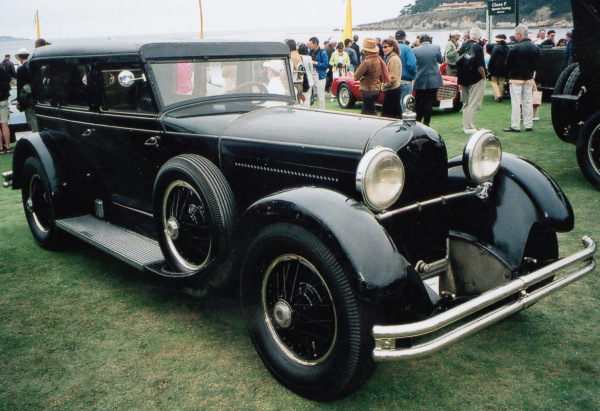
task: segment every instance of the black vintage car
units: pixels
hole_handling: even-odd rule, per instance
[[[578,164],[583,175],[596,189],[600,190],[600,100],[598,96],[600,92],[600,72],[597,68],[600,64],[600,50],[597,45],[600,40],[600,0],[571,0],[574,23],[573,38],[573,57],[577,62],[570,65],[564,69],[555,85],[551,109],[553,127],[558,137],[563,141],[575,145]]]
[[[181,285],[208,281],[226,259],[231,262],[230,276],[239,280],[242,308],[255,349],[273,376],[296,393],[315,400],[333,400],[353,392],[367,380],[378,361],[410,359],[429,354],[531,305],[593,270],[596,244],[585,236],[583,250],[559,260],[557,234],[574,228],[573,208],[557,184],[535,164],[504,152],[492,131],[480,130],[467,141],[463,156],[448,160],[445,143],[436,131],[407,118],[402,121],[308,109],[295,104],[288,59],[289,49],[282,43],[198,42],[65,44],[37,48],[30,61],[37,116],[41,132],[22,137],[16,145],[12,172],[5,173],[6,185],[21,190],[25,215],[35,240],[45,249],[59,248],[69,233],[152,275]]]

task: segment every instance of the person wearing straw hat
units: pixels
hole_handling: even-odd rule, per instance
[[[32,132],[37,132],[38,128],[31,93],[28,59],[30,54],[26,48],[21,48],[15,56],[16,58],[21,64],[17,71],[17,110],[25,112],[26,121]]]
[[[446,75],[457,77],[458,73],[456,66],[457,61],[459,56],[458,52],[459,48],[458,46],[458,42],[461,36],[460,30],[453,30],[450,35],[449,40],[445,48],[444,55],[444,59],[447,64]]]
[[[364,61],[360,65],[354,74],[354,81],[360,81],[360,87],[363,102],[362,107],[361,114],[370,115],[377,115],[376,106],[376,101],[379,97],[381,84],[382,67],[380,61],[379,50],[374,39],[368,38],[363,41],[363,50],[366,56]]]

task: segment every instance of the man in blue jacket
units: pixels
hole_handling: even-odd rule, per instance
[[[411,94],[413,87],[412,83],[415,78],[417,69],[416,66],[416,59],[414,53],[410,47],[405,44],[406,34],[403,30],[398,30],[395,35],[401,53],[400,57],[402,64],[401,94],[401,106],[404,112],[404,106],[403,101],[405,96]]]
[[[319,47],[319,41],[317,37],[313,37],[308,41],[308,46],[311,51],[311,55],[314,66],[316,70],[315,76],[315,83],[317,92],[318,104],[318,109],[325,109],[325,95],[326,75],[326,71],[329,63],[326,52]]]

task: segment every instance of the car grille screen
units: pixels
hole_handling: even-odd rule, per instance
[[[441,101],[442,100],[454,99],[455,96],[458,90],[458,86],[443,86],[438,89],[437,94],[437,99]]]

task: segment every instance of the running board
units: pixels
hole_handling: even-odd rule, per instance
[[[146,269],[150,266],[164,265],[164,258],[157,241],[133,232],[122,227],[97,218],[91,215],[85,215],[78,217],[68,218],[56,221],[57,227],[94,246],[104,251],[126,263],[142,271]]]

